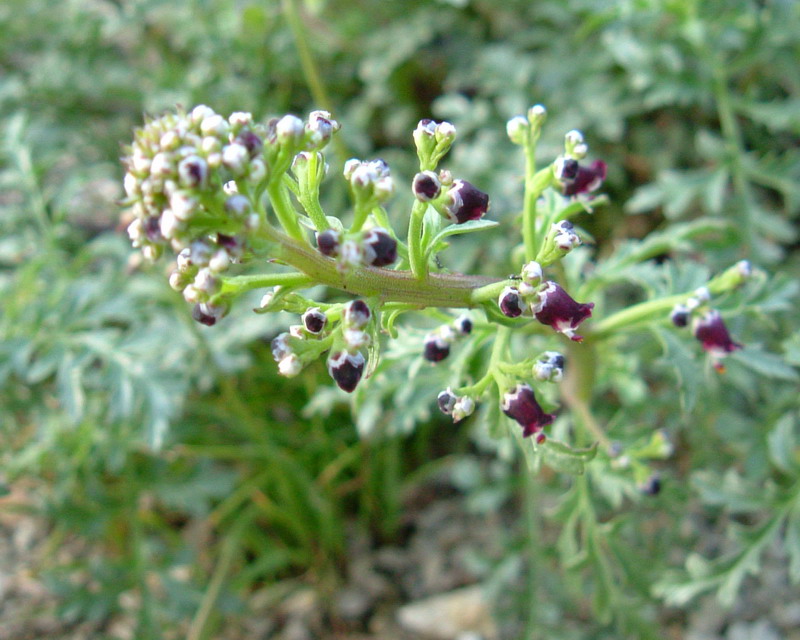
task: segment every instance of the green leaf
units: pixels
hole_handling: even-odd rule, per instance
[[[447,243],[443,242],[446,237],[456,235],[474,232],[484,230],[498,226],[499,222],[492,220],[483,219],[469,221],[462,224],[451,224],[439,231],[432,239],[428,247],[427,254],[436,253],[447,247]]]
[[[776,379],[794,382],[800,379],[796,370],[791,366],[779,355],[763,351],[757,346],[748,346],[742,351],[733,352],[730,357],[738,363],[751,370],[766,377]]]
[[[767,437],[768,448],[771,461],[782,471],[789,474],[796,474],[798,470],[797,449],[798,444],[795,435],[795,417],[792,413],[787,413],[778,421]]]
[[[695,355],[687,346],[684,341],[675,336],[672,331],[653,326],[653,331],[662,344],[665,360],[672,364],[679,381],[678,388],[682,407],[685,412],[690,412],[694,407],[696,403],[699,389],[703,388],[702,370],[699,359]]]
[[[585,464],[590,461],[596,456],[597,450],[597,442],[590,447],[581,449],[574,449],[563,443],[549,439],[539,448],[541,452],[545,463],[553,469],[553,470],[574,475],[582,475],[585,471]]]

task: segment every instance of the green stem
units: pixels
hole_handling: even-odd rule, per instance
[[[269,273],[265,274],[244,275],[228,277],[222,277],[222,287],[218,295],[224,295],[229,294],[238,295],[247,291],[255,289],[279,286],[287,286],[300,288],[313,285],[313,281],[306,275],[302,273]]]
[[[538,507],[538,483],[534,478],[532,473],[526,468],[522,472],[524,488],[524,508],[526,520],[526,537],[525,541],[527,549],[528,563],[526,575],[526,599],[528,603],[524,637],[528,640],[533,640],[539,636],[537,622],[538,596],[537,598],[538,586],[537,577],[541,544]]]
[[[415,277],[419,280],[425,280],[428,274],[426,257],[422,244],[423,225],[424,217],[428,205],[420,201],[416,201],[413,206],[408,231],[408,242],[409,258],[411,269]]]
[[[466,308],[478,306],[472,298],[473,291],[497,281],[494,277],[439,273],[430,274],[423,280],[416,277],[414,273],[366,266],[355,267],[345,272],[340,271],[336,262],[324,256],[305,242],[299,242],[273,227],[265,225],[260,228],[262,239],[275,244],[270,249],[270,257],[285,263],[306,274],[313,282],[341,290],[362,297],[374,297],[387,302],[403,302],[412,304],[419,308],[432,307]]]
[[[319,107],[332,113],[334,112],[333,103],[328,94],[308,43],[309,39],[305,26],[298,10],[296,0],[283,0],[282,5],[284,15],[292,33],[306,84],[314,101]],[[348,153],[343,141],[339,136],[334,136],[332,142],[341,161],[347,157]]]
[[[593,326],[591,332],[591,339],[605,338],[623,329],[659,314],[666,314],[677,304],[684,303],[692,293],[683,293],[643,302],[621,310],[607,317]]]
[[[305,242],[305,237],[297,219],[297,215],[293,208],[286,188],[281,181],[274,181],[268,185],[267,190],[270,202],[275,212],[279,222],[288,235],[298,241]]]
[[[536,200],[539,196],[533,192],[533,180],[535,173],[535,145],[532,141],[524,146],[525,154],[525,179],[522,228],[526,262],[533,260],[536,254],[536,204]]]

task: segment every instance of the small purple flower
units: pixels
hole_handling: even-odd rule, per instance
[[[425,336],[423,351],[423,357],[430,362],[439,362],[447,358],[450,352],[450,342],[443,337],[436,331]]]
[[[340,236],[336,230],[329,229],[316,234],[317,246],[318,250],[324,255],[330,257],[334,257],[339,254]]]
[[[204,303],[198,303],[200,304],[195,304],[192,310],[192,318],[196,321],[204,325],[209,326],[215,325],[218,320],[223,317],[225,311],[225,307],[216,306]]]
[[[676,305],[672,310],[670,314],[670,319],[675,326],[680,328],[687,327],[691,313],[690,309],[683,305]]]
[[[441,183],[436,173],[432,171],[425,171],[416,174],[413,181],[412,188],[414,194],[417,199],[423,202],[431,201],[439,196],[441,188]]]
[[[309,333],[318,334],[322,332],[327,323],[327,316],[317,307],[312,307],[305,311],[302,316],[302,320],[305,328]]]
[[[489,209],[489,196],[467,181],[456,179],[448,191],[448,201],[444,206],[444,211],[448,218],[456,224],[462,224],[468,221],[480,219]]]
[[[457,333],[463,336],[469,335],[472,331],[473,327],[473,323],[470,317],[466,315],[460,315],[453,323]]]
[[[381,267],[387,266],[395,262],[397,258],[397,241],[385,230],[381,228],[375,228],[368,231],[363,240],[365,261],[372,266]]]
[[[570,297],[565,290],[553,281],[547,281],[543,289],[538,292],[538,301],[532,306],[532,310],[537,320],[543,324],[550,326],[556,331],[565,335],[574,341],[579,342],[583,340],[582,336],[576,334],[575,330],[580,323],[591,316],[594,303],[579,303]]]
[[[545,413],[537,401],[533,390],[529,385],[520,383],[513,390],[504,394],[501,407],[503,412],[523,427],[523,438],[536,434],[546,426],[552,423],[555,418],[554,414]]]
[[[437,397],[437,403],[439,408],[444,414],[449,415],[452,413],[458,398],[449,387],[447,389],[440,392]]]
[[[606,163],[601,160],[595,160],[589,167],[579,166],[575,174],[574,178],[566,178],[562,184],[562,192],[567,196],[573,196],[585,193],[591,193],[599,188],[606,177],[607,169]]]
[[[248,151],[250,158],[254,158],[258,156],[261,151],[263,146],[263,142],[257,134],[250,130],[244,129],[246,130],[241,131],[234,141],[235,142],[245,147]]]
[[[330,356],[327,363],[329,373],[333,379],[342,390],[348,393],[354,391],[362,376],[365,365],[365,357],[359,352],[351,354],[346,351],[341,351],[335,353]]]
[[[710,354],[714,360],[714,366],[718,371],[723,372],[725,367],[719,361],[728,354],[743,347],[743,345],[733,341],[718,310],[712,310],[694,322],[694,336],[701,341],[702,348]]]
[[[505,287],[498,298],[498,305],[502,313],[506,316],[511,318],[518,317],[523,314],[522,301],[519,290],[514,287]]]

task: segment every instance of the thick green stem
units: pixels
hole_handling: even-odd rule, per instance
[[[340,271],[336,262],[324,256],[304,242],[300,242],[269,225],[264,225],[261,229],[262,238],[274,244],[270,249],[270,257],[285,263],[306,274],[312,282],[335,288],[362,297],[374,297],[387,302],[406,302],[420,308],[431,307],[465,308],[477,306],[478,302],[472,299],[473,292],[498,280],[494,277],[431,273],[423,280],[416,277],[414,273],[366,266],[354,267],[345,272]]]
[[[408,240],[409,260],[412,272],[417,279],[421,280],[425,280],[428,274],[426,257],[422,243],[423,227],[424,217],[428,204],[416,200],[412,209],[408,232]]]

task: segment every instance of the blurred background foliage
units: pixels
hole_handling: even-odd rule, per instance
[[[349,527],[356,523],[377,542],[399,539],[403,491],[442,468],[486,512],[510,505],[521,513],[504,553],[484,570],[506,599],[497,606],[507,638],[520,637],[533,591],[545,611],[538,628],[557,638],[656,637],[666,614],[690,611],[700,594],[716,589],[729,604],[767,546],[783,539],[794,579],[800,578],[799,464],[797,442],[798,291],[797,218],[800,202],[800,4],[792,0],[405,0],[246,1],[242,0],[18,0],[0,4],[0,435],[3,484],[29,487],[28,507],[46,515],[53,541],[81,539],[92,552],[66,560],[54,553],[42,570],[60,597],[64,619],[108,621],[120,612],[121,594],[135,593],[136,638],[212,637],[224,613],[235,616],[254,589],[299,577],[328,594],[340,585]],[[519,210],[523,160],[505,137],[505,121],[537,101],[550,113],[540,153],[553,158],[569,128],[584,130],[594,155],[608,162],[610,205],[582,222],[597,242],[581,259],[602,258],[656,229],[669,237],[684,224],[710,217],[729,224],[727,232],[682,245],[635,272],[608,263],[589,287],[610,287],[619,305],[657,287],[678,289],[747,256],[767,272],[767,286],[731,324],[733,334],[755,349],[730,363],[728,376],[716,378],[688,346],[668,333],[637,333],[615,343],[598,367],[597,417],[625,447],[644,442],[656,428],[668,429],[676,454],[660,465],[665,491],[644,502],[634,486],[600,459],[580,481],[549,473],[534,479],[549,515],[537,515],[543,536],[537,560],[525,544],[524,473],[507,445],[452,428],[431,414],[434,396],[447,377],[425,372],[407,384],[414,343],[401,342],[386,356],[398,364],[361,389],[356,419],[318,366],[289,382],[278,377],[267,343],[291,319],[252,315],[251,304],[239,304],[219,327],[194,325],[187,306],[168,286],[162,268],[139,265],[118,225],[121,187],[120,147],[146,114],[204,102],[220,113],[249,109],[257,117],[328,107],[344,125],[330,162],[335,175],[346,157],[384,156],[401,185],[415,173],[410,131],[422,116],[451,120],[460,138],[445,165],[492,194],[492,215],[509,224]],[[569,500],[582,500],[589,482],[605,552],[584,562],[570,558]],[[506,223],[489,246],[462,241],[451,268],[506,274],[513,228]],[[548,576],[538,588],[507,567],[512,559],[537,565]],[[342,184],[330,178],[324,204],[333,212],[346,207]],[[401,186],[389,213],[403,220],[411,197]],[[482,463],[497,458],[504,470],[488,473]]]

